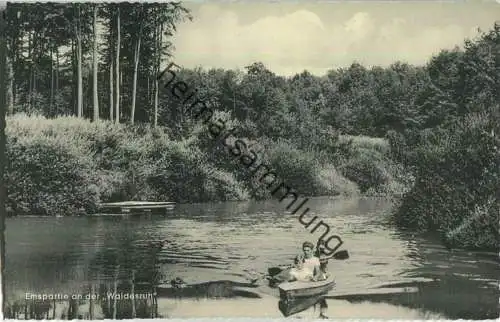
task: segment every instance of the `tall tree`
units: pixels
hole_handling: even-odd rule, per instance
[[[156,15],[155,28],[155,55],[156,59],[155,66],[156,66],[155,71],[155,76],[159,75],[160,71],[161,57],[161,44],[162,36],[161,23],[159,19],[159,14],[158,16],[159,9],[155,10]],[[159,89],[159,81],[157,77],[155,77],[155,81],[154,112],[154,120],[153,124],[156,128],[158,119],[158,107],[159,99],[158,101]]]
[[[114,110],[115,106],[114,102],[115,96],[114,76],[115,72],[115,60],[116,36],[116,4],[110,4],[102,5],[102,9],[100,12],[102,16],[105,29],[103,34],[104,42],[102,47],[104,62],[101,66],[105,67],[108,72],[108,85],[109,89],[108,96],[109,120],[114,122],[115,114]]]
[[[76,39],[76,46],[77,68],[77,117],[83,117],[83,90],[82,67],[82,62],[83,58],[82,53],[82,45],[81,12],[81,5],[76,3],[75,8],[76,12],[75,15],[76,20],[74,24],[74,28]]]
[[[6,141],[5,130],[6,122],[5,118],[6,108],[6,81],[5,77],[6,73],[6,59],[7,55],[6,40],[6,14],[5,16],[6,3],[0,3],[0,282],[2,295],[5,295],[5,282],[4,278],[5,274],[5,219],[6,215],[5,202],[5,192],[6,188],[5,179],[5,174],[6,154],[5,149]],[[6,303],[5,296],[1,296],[0,308],[2,312],[6,312]]]
[[[14,111],[15,97],[16,93],[15,88],[15,71],[14,67],[16,64],[18,55],[19,55],[21,41],[20,40],[23,27],[19,22],[20,14],[20,9],[19,4],[9,5],[10,9],[5,11],[7,27],[6,25],[7,57],[7,77],[8,81],[7,86],[7,113],[11,115]]]
[[[114,96],[113,75],[114,64],[113,63],[113,58],[111,58],[109,68],[109,110],[110,116],[109,114],[110,120],[111,121],[113,121],[114,100]]]
[[[98,4],[94,4],[93,13],[93,117],[95,122],[99,119],[98,92],[98,64],[97,45],[98,47],[97,40],[97,24]]]
[[[6,74],[8,82],[7,91],[7,113],[9,114],[13,114],[14,110],[14,92],[13,87],[14,81],[13,68],[13,64],[12,59],[7,56],[6,60],[7,68]]]
[[[118,5],[117,9],[116,20],[117,32],[116,45],[115,72],[115,110],[115,123],[119,123],[120,121],[120,64],[120,52],[121,40],[120,36],[121,32],[120,23],[120,9]]]
[[[139,30],[137,35],[134,56],[134,66],[133,83],[132,96],[131,117],[131,123],[134,124],[135,118],[136,101],[137,89],[137,79],[138,69],[140,54],[141,42],[143,29],[144,11],[144,7],[142,4],[139,10],[138,17],[137,21],[139,22]]]

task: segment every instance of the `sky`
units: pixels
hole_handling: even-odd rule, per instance
[[[462,46],[465,39],[477,36],[477,29],[490,30],[496,21],[500,21],[500,0],[485,0],[448,2],[426,1],[403,2],[375,1],[344,2],[309,1],[184,1],[184,5],[191,10],[194,20],[181,23],[173,40],[175,48],[174,59],[177,64],[190,68],[200,66],[206,68],[242,69],[253,62],[260,61],[276,74],[288,76],[307,70],[315,75],[323,75],[327,70],[350,66],[355,61],[367,66],[386,66],[398,60],[417,65],[425,64],[431,57],[442,49],[452,49],[456,46]]]

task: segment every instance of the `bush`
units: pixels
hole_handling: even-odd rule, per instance
[[[80,150],[61,137],[52,137],[48,135],[44,136],[15,138],[9,136],[7,146],[7,155],[8,163],[6,176],[7,190],[7,207],[10,213],[23,214],[47,215],[84,213],[95,210],[95,206],[99,199],[100,192],[97,184],[92,175],[92,161],[84,149]]]
[[[358,155],[350,159],[344,164],[341,167],[342,173],[350,180],[358,184],[362,193],[366,192],[370,189],[376,190],[380,187],[388,183],[389,179],[389,175],[384,167],[379,165],[383,162],[379,160],[373,159],[381,156],[373,152],[375,151],[362,150]]]
[[[147,176],[148,183],[157,191],[159,195],[163,195],[180,202],[199,201],[230,200],[241,200],[248,197],[247,193],[243,187],[236,180],[233,175],[225,171],[213,167],[208,161],[205,154],[196,147],[186,142],[172,142],[163,153],[161,158],[157,160],[152,170]]]
[[[316,179],[320,182],[320,186],[324,187],[325,194],[332,195],[342,195],[349,196],[358,195],[360,192],[359,187],[353,182],[341,175],[339,171],[337,171],[333,165],[325,165],[320,169]]]
[[[283,181],[289,186],[295,189],[302,194],[312,196],[338,194],[337,188],[336,183],[329,181],[337,178],[338,172],[328,178],[327,172],[323,165],[316,159],[313,153],[297,149],[290,143],[283,140],[279,140],[276,142],[264,144],[268,147],[265,152],[265,157],[269,164],[276,172]]]
[[[498,197],[498,188],[500,184],[500,160],[499,141],[495,134],[495,120],[486,114],[477,114],[468,116],[446,129],[442,128],[430,131],[426,138],[415,147],[415,166],[417,170],[415,186],[405,196],[395,218],[398,224],[417,228],[423,230],[436,230],[441,232],[443,238],[447,239],[449,243],[465,247],[483,247],[496,248],[498,237]],[[490,229],[483,229],[489,224]]]
[[[360,192],[372,195],[377,194],[384,194],[389,195],[401,193],[407,190],[412,182],[411,178],[403,167],[392,160],[390,147],[388,141],[384,139],[361,136],[357,137],[353,136],[341,136],[339,142],[349,147],[348,153],[344,153],[345,157],[340,162],[339,169],[344,176],[359,186]]]

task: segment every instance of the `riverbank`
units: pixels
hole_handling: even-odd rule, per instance
[[[70,117],[58,117],[54,119],[19,114],[7,118],[7,144],[8,166],[7,175],[8,195],[7,204],[9,213],[18,215],[67,216],[96,212],[98,203],[128,200],[164,200],[182,203],[259,199],[271,198],[261,188],[255,189],[256,180],[251,174],[229,160],[213,159],[225,157],[214,155],[209,146],[203,144],[203,133],[196,132],[182,140],[170,139],[168,128],[160,127],[154,129],[144,125],[133,126],[105,121],[93,123],[87,120]],[[381,139],[340,137],[345,151],[335,164],[328,162],[328,157],[315,155],[310,151],[303,151],[286,142],[278,142],[274,145],[267,144],[263,155],[283,176],[288,184],[305,196],[336,195],[352,196],[362,194],[391,193],[404,187],[401,170],[388,157],[388,144]]]

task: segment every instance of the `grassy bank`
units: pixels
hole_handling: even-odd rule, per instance
[[[8,166],[7,176],[9,212],[14,214],[57,215],[81,214],[95,211],[97,202],[129,200],[170,200],[180,202],[194,202],[236,200],[270,197],[261,189],[254,189],[249,172],[231,158],[228,152],[215,142],[210,142],[205,131],[196,128],[187,139],[179,140],[170,139],[167,128],[152,129],[148,126],[132,126],[105,121],[96,123],[72,117],[59,117],[54,119],[18,114],[7,118],[7,144]],[[395,185],[391,165],[384,166],[387,145],[381,140],[373,140],[369,138],[343,137],[344,149],[343,155],[335,159],[338,164],[329,163],[327,158],[316,155],[314,151],[303,151],[284,141],[266,142],[263,155],[289,185],[304,195],[349,195],[372,191],[390,191],[386,188]]]

